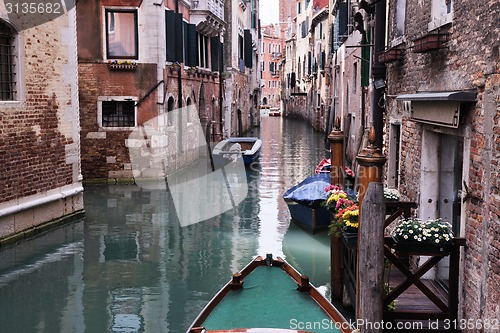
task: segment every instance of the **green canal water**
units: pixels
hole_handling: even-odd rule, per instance
[[[324,136],[301,121],[263,117],[261,127],[248,135],[263,138],[262,152],[259,163],[246,170],[250,193],[238,207],[206,221],[184,227],[180,226],[172,199],[167,191],[144,190],[134,185],[101,185],[85,186],[85,218],[13,247],[0,251],[0,333],[36,332],[153,332],[184,332],[204,306],[229,279],[232,273],[237,272],[256,256],[271,253],[275,256],[282,256],[310,279],[325,295],[329,296],[329,241],[326,234],[310,235],[290,223],[290,216],[281,195],[287,189],[313,173],[316,165],[324,156]],[[202,189],[194,189],[190,199],[195,200]]]

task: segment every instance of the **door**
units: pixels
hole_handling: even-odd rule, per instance
[[[454,235],[459,237],[461,218],[461,198],[462,182],[463,160],[463,137],[448,135],[441,135],[439,151],[439,200],[438,209],[440,218],[445,221],[449,221],[452,225]],[[437,272],[436,279],[447,289],[448,287],[449,257],[444,257],[437,266]]]

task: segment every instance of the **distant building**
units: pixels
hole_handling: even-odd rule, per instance
[[[228,137],[241,136],[253,127],[259,125],[260,118],[259,113],[259,104],[261,92],[260,82],[261,76],[259,68],[260,58],[259,49],[260,41],[259,0],[225,0],[225,14],[228,19],[227,28],[224,34],[224,89],[225,93],[224,116],[224,135]]]
[[[262,56],[262,60],[260,64],[260,69],[262,73],[262,91],[261,108],[280,108],[281,96],[281,87],[282,61],[284,46],[284,41],[282,37],[282,33],[278,24],[270,24],[261,28],[262,40],[262,45],[261,50]]]
[[[48,22],[35,22],[42,17],[26,15],[14,16],[11,7],[9,16],[3,4],[0,13],[0,239],[23,233],[23,237],[36,228],[41,231],[44,226],[83,212],[82,179],[80,168],[80,150],[78,92],[76,57],[76,15],[75,8],[67,8],[67,12]]]
[[[285,28],[286,49],[285,69],[283,87],[283,94],[284,110],[286,115],[305,119],[316,129],[325,131],[328,123],[330,99],[330,92],[329,85],[331,80],[328,76],[329,71],[325,71],[328,59],[330,42],[328,1],[324,0],[303,0],[295,2],[297,15],[293,21],[295,28]]]

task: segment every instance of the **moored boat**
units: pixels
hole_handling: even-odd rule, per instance
[[[245,332],[257,332],[261,333],[274,332],[314,332],[318,333],[327,332],[331,333],[338,332],[348,333],[352,331],[350,325],[338,310],[319,293],[309,281],[308,277],[301,274],[281,258],[274,259],[269,254],[265,259],[259,256],[233,277],[215,296],[200,313],[186,333]]]
[[[283,198],[287,204],[292,220],[304,229],[310,232],[315,233],[319,231],[327,229],[330,222],[330,213],[322,204],[326,199],[326,195],[325,188],[330,185],[330,175],[327,173],[320,173],[307,178],[298,184],[289,189],[283,194]]]
[[[230,162],[234,154],[242,154],[244,165],[249,165],[258,159],[261,150],[262,144],[262,140],[256,137],[235,137],[233,138],[229,138],[218,143],[213,149],[212,154],[214,162],[217,166],[221,166],[226,164]]]

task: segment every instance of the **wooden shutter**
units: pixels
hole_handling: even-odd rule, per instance
[[[221,45],[219,36],[215,36],[210,38],[211,59],[211,67],[212,71],[219,71],[219,59],[220,47]]]
[[[348,5],[346,1],[344,1],[339,4],[338,11],[339,28],[338,33],[339,36],[347,36],[348,34]]]
[[[198,38],[198,34],[196,30],[196,25],[192,24],[188,24],[187,27],[187,43],[186,47],[188,48],[188,56],[186,60],[186,65],[192,67],[197,66],[199,65],[199,61]]]
[[[252,40],[252,36],[250,30],[246,29],[244,31],[244,55],[245,67],[250,68],[252,68],[253,62],[253,55]]]
[[[183,22],[181,13],[176,13],[172,11],[166,11],[166,57],[167,61],[174,62],[183,62],[183,57],[182,22]]]

